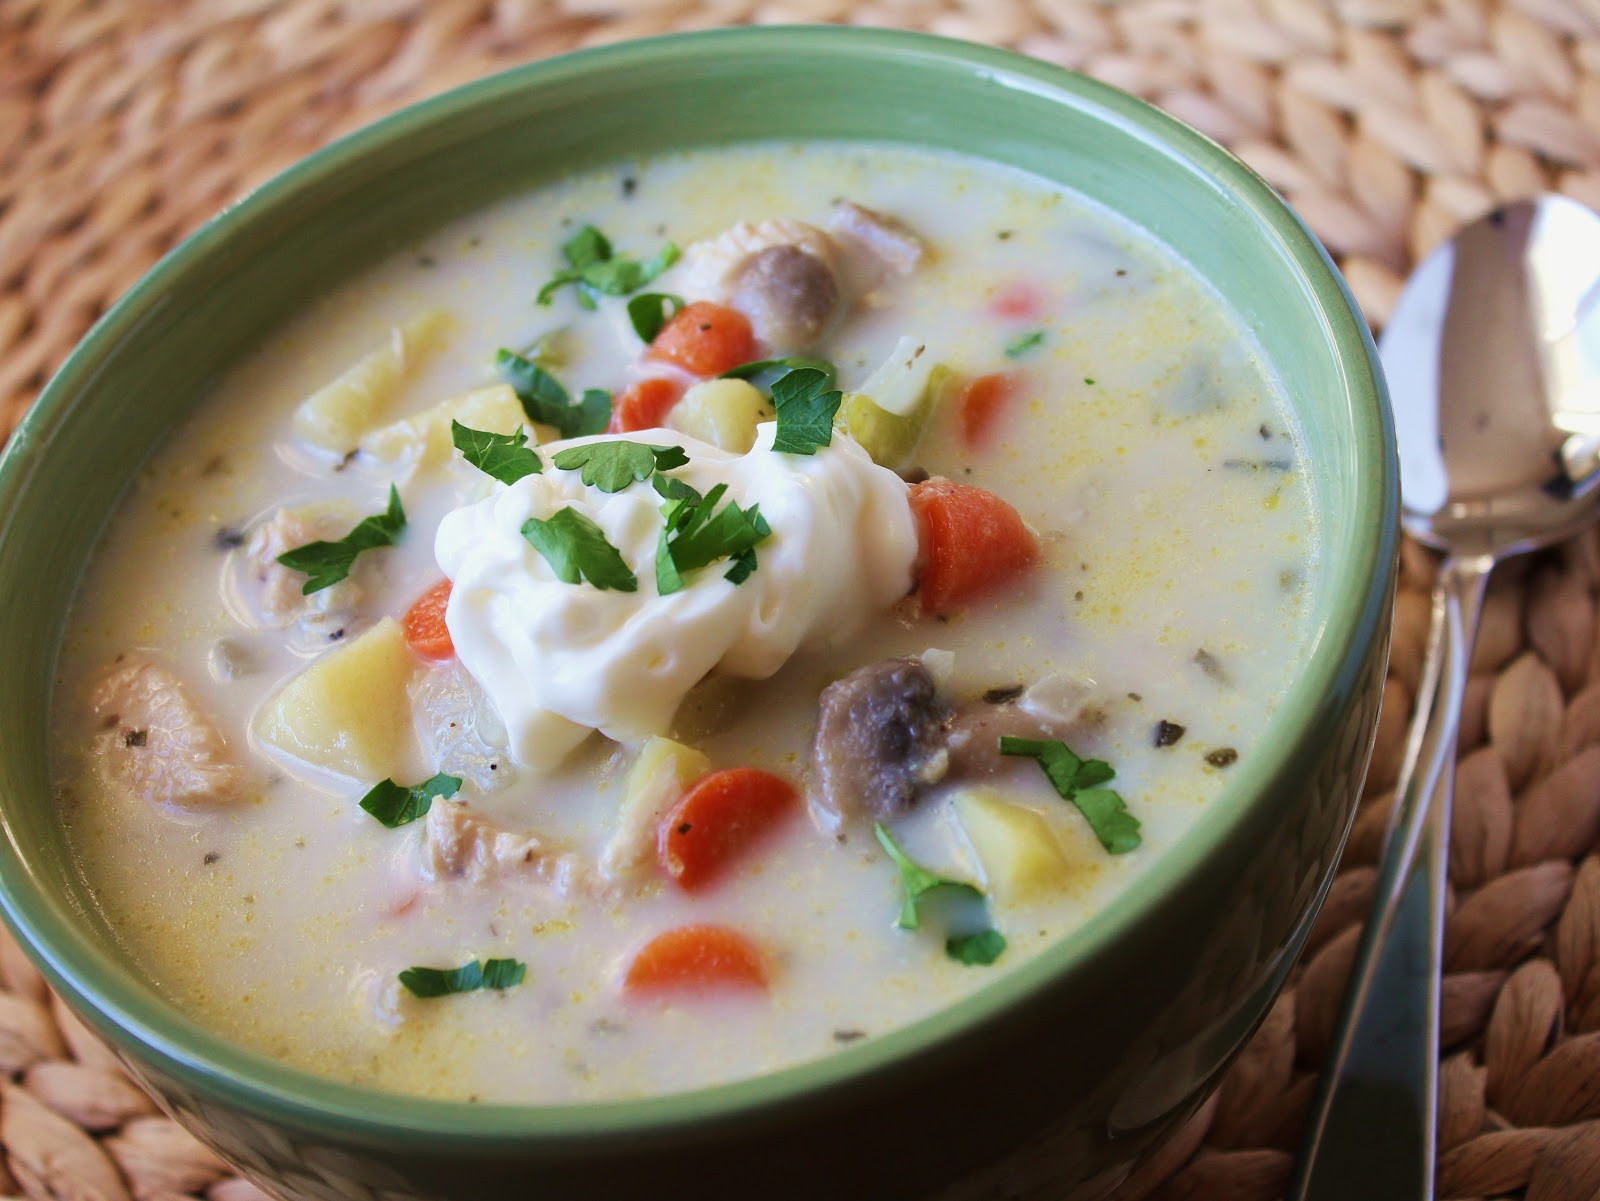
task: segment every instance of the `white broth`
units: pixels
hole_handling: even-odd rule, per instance
[[[68,626],[56,700],[54,759],[62,819],[86,885],[128,956],[172,1003],[229,1039],[312,1072],[406,1094],[546,1104],[658,1094],[761,1074],[903,1026],[973,992],[1086,922],[1181,838],[1246,756],[1308,650],[1307,582],[1317,565],[1317,531],[1298,424],[1250,333],[1168,250],[1078,196],[995,166],[910,149],[825,144],[701,150],[574,175],[455,223],[316,301],[232,371],[141,471],[109,525]],[[451,448],[391,424],[497,382],[495,351],[531,349],[573,397],[660,377],[679,390],[692,378],[647,350],[628,318],[628,299],[653,292],[722,303],[757,320],[750,358],[793,353],[835,364],[847,431],[808,457],[766,449],[794,412],[722,457],[685,434],[739,441],[738,421],[692,418],[681,399],[639,443],[684,446],[692,462],[603,493],[539,449],[540,472],[503,484]],[[621,818],[643,739],[671,734],[716,769],[760,768],[797,792],[699,888],[665,865],[660,799]],[[925,759],[861,805],[828,793],[812,747],[821,690],[851,672],[901,656],[900,675],[931,683]],[[710,481],[715,467],[771,519],[750,577],[728,581],[729,556],[691,570],[670,598],[653,570],[657,478]],[[934,604],[937,525],[890,467],[993,493],[1025,521],[1036,562],[985,567],[986,589]],[[765,982],[629,986],[639,949],[662,932],[707,924],[737,932]],[[518,523],[561,504],[594,516],[637,577],[634,592],[566,580]],[[653,280],[584,308],[580,282],[534,300],[583,226],[604,232],[618,261],[648,262],[669,240],[688,253]],[[391,484],[404,504],[404,531],[354,558],[348,580],[310,595],[275,556],[384,512]],[[677,703],[631,644],[599,675],[600,635],[659,635],[667,602],[712,614],[675,627],[658,652],[722,663],[662,728],[643,728]],[[824,315],[762,310],[747,263],[770,244],[837,285]],[[394,622],[445,575],[444,562],[477,564],[445,612],[459,657],[424,659]],[[876,467],[850,433],[871,443],[855,392],[888,406],[926,403],[932,412],[913,452]],[[997,754],[997,730],[1060,744],[1115,771],[1065,800],[1034,757]],[[816,615],[766,662],[725,649],[755,596],[781,611],[817,600]],[[359,805],[385,775],[403,789],[441,773],[460,781],[419,819],[390,828]],[[901,876],[873,832],[876,818],[910,858],[987,896],[930,895],[903,929]],[[520,967],[474,991],[423,998],[399,979],[410,968],[453,969],[500,959]],[[377,346],[390,350],[363,370],[369,411],[311,397]],[[506,416],[502,390],[448,409],[465,427]],[[791,364],[725,393],[744,421]],[[605,524],[626,503],[643,533],[632,543]],[[825,476],[844,501],[808,514]],[[946,940],[996,930],[975,944],[962,963]],[[688,753],[667,801],[701,774]]]

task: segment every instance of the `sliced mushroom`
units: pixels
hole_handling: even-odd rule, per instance
[[[739,275],[749,260],[767,249],[785,246],[809,254],[830,269],[834,266],[835,245],[829,236],[816,226],[795,220],[775,219],[756,223],[740,222],[712,237],[691,244],[685,251],[682,267],[683,291],[692,298],[727,303],[737,284]]]
[[[920,790],[940,780],[946,772],[945,725],[952,713],[939,697],[932,677],[920,659],[896,658],[869,664],[825,688],[819,699],[819,713],[812,753],[820,792],[815,805],[818,818],[830,829],[837,829],[845,817],[863,812],[881,820],[909,810]]]
[[[168,670],[142,658],[125,658],[92,690],[91,707],[100,727],[94,742],[94,754],[107,780],[147,802],[189,807],[229,803],[240,799],[245,775],[230,754],[222,735],[191,700],[180,681]]]
[[[770,347],[782,350],[802,350],[811,348],[829,328],[840,309],[841,291],[833,270],[821,258],[791,243],[767,247],[746,259],[735,272],[730,301],[733,307],[748,316],[758,337]]]
[[[999,701],[981,701],[956,707],[941,698],[928,662],[939,665],[938,652],[930,651],[921,659],[890,659],[867,665],[829,686],[821,695],[813,755],[817,792],[812,805],[823,826],[836,831],[847,817],[863,815],[885,820],[914,806],[924,791],[942,782],[989,776],[1016,763],[999,751],[1001,736],[1063,740],[1086,727],[1091,711],[1086,704],[1092,686],[1079,677],[1054,673]]]

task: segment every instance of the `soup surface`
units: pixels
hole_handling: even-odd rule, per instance
[[[1297,425],[1250,335],[1189,270],[1146,236],[1068,192],[989,165],[901,148],[810,144],[698,151],[572,176],[450,226],[321,299],[242,362],[143,470],[108,527],[68,628],[58,689],[54,754],[62,818],[86,883],[127,954],[175,1005],[237,1042],[316,1073],[408,1094],[540,1103],[658,1094],[763,1073],[912,1022],[979,988],[1084,923],[1180,839],[1246,756],[1305,652],[1316,533]],[[784,359],[734,380],[706,381],[757,359]]]

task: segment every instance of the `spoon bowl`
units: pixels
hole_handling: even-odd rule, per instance
[[[1402,484],[1402,525],[1409,535],[1438,550],[1493,552],[1501,557],[1528,551],[1568,536],[1594,520],[1594,488],[1600,481],[1600,218],[1582,204],[1560,196],[1545,196],[1500,208],[1473,223],[1427,257],[1412,276],[1380,341],[1380,354],[1395,402]]]

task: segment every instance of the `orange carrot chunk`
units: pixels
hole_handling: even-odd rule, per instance
[[[663,817],[658,834],[659,861],[666,874],[684,889],[691,892],[714,880],[751,845],[759,840],[795,808],[799,796],[793,785],[779,776],[749,767],[716,771],[698,779]]]
[[[1017,394],[1019,381],[1015,372],[1001,371],[972,378],[963,385],[958,398],[958,411],[963,437],[968,448],[974,450],[982,449],[991,439],[997,422]]]
[[[441,581],[419,597],[404,615],[402,625],[407,643],[415,653],[426,659],[443,660],[453,656],[454,648],[445,619],[446,608],[451,594],[451,582],[447,579]]]
[[[623,984],[624,992],[637,995],[704,992],[729,989],[765,991],[768,981],[764,955],[748,938],[730,928],[701,924],[674,928],[655,937],[640,950],[628,968]]]
[[[755,340],[749,320],[740,312],[711,302],[699,301],[690,304],[674,315],[660,330],[647,351],[648,357],[674,363],[697,375],[714,376],[755,359]]]
[[[618,395],[614,402],[613,414],[606,433],[625,433],[661,427],[671,409],[682,396],[683,386],[676,381],[664,378],[650,378],[635,383]]]
[[[921,528],[925,561],[917,589],[924,614],[946,613],[985,592],[1009,583],[1036,564],[1039,554],[1037,540],[1013,507],[992,493],[938,476],[911,486],[909,500]]]

